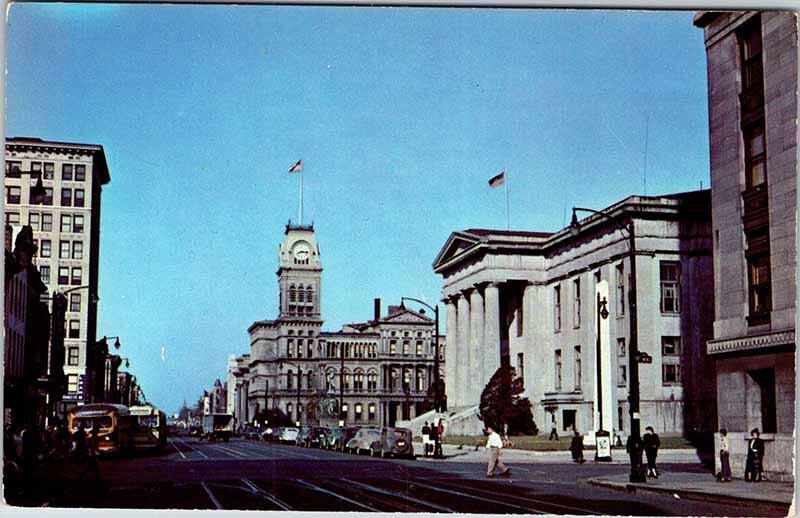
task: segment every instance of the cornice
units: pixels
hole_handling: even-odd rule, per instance
[[[739,337],[731,339],[713,340],[707,342],[707,353],[710,355],[731,353],[780,347],[788,345],[795,345],[795,330],[783,331],[753,336]]]

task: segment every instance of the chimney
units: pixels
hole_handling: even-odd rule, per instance
[[[374,301],[374,320],[378,321],[381,317],[381,299],[379,298],[375,298]]]

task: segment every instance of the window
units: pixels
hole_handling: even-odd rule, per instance
[[[288,339],[287,342],[286,354],[287,358],[292,358],[294,353],[294,339]]]
[[[421,340],[417,340],[416,343],[416,355],[418,356],[422,356],[423,352],[423,343]]]
[[[680,364],[663,364],[663,384],[676,384],[680,383],[681,378],[680,373]]]
[[[39,269],[42,282],[46,284],[49,284],[50,280],[50,267],[48,266],[40,266]]]
[[[377,390],[377,373],[373,371],[370,371],[367,375],[367,387],[368,391],[373,391]]]
[[[291,369],[287,371],[286,378],[286,383],[287,389],[292,389],[293,387],[293,369],[292,371]]]
[[[397,351],[397,341],[395,340],[390,340],[389,347],[389,351],[390,355],[396,355]]]
[[[356,403],[354,409],[355,407],[355,420],[357,421],[361,421],[363,417],[363,408],[361,403]]]
[[[554,329],[557,333],[561,328],[561,295],[560,286],[556,286],[554,289]]]
[[[763,119],[744,130],[745,156],[746,188],[751,189],[763,185],[766,181],[766,151]]]
[[[618,315],[624,315],[625,311],[625,290],[624,267],[624,263],[619,263],[616,267],[616,274],[617,296],[617,311]]]
[[[307,340],[307,358],[311,358],[313,353],[313,340],[309,340],[311,339]]]
[[[61,233],[67,233],[72,232],[72,216],[68,214],[61,214]]]
[[[60,241],[60,245],[59,258],[66,259],[70,257],[70,242],[68,241]]]
[[[76,339],[80,337],[80,322],[77,320],[69,320],[69,332],[68,337]]]
[[[71,293],[70,296],[70,312],[80,312],[81,308],[81,293]]]
[[[31,177],[33,178],[37,178],[41,177],[42,169],[42,163],[40,162],[33,162],[33,160],[30,164]]]
[[[59,267],[58,284],[61,285],[65,285],[69,284],[69,268],[67,267]]]
[[[72,231],[75,233],[82,233],[84,228],[84,217],[81,215],[74,215],[73,218],[73,227]]]
[[[77,164],[75,167],[75,181],[85,181],[86,166],[82,164]]]
[[[627,355],[626,345],[625,338],[618,338],[617,341],[617,356],[620,358],[625,358]]]
[[[582,367],[581,346],[575,346],[574,351],[575,356],[574,360],[575,364],[574,365],[575,387],[576,391],[580,391],[582,386]]]
[[[759,90],[763,90],[762,44],[761,37],[761,29],[760,16],[753,19],[744,25],[739,34],[739,40],[741,56],[742,90],[746,92],[754,89]]]
[[[79,241],[73,241],[72,244],[72,259],[83,259],[83,242]]]
[[[397,388],[398,382],[398,377],[399,377],[397,369],[394,368],[390,368],[390,390],[394,390]]]
[[[562,384],[562,353],[560,349],[555,351],[555,390],[561,390]]]
[[[573,324],[575,328],[580,327],[581,319],[581,300],[580,279],[573,280],[573,291],[574,295],[573,300]]]
[[[66,180],[71,181],[73,178],[73,165],[71,164],[62,164],[62,180]]]
[[[17,161],[6,161],[6,176],[12,178],[19,178],[21,169],[21,162]]]
[[[300,369],[298,369],[297,375],[297,379],[298,389],[302,389],[302,370]],[[300,407],[298,405],[298,412],[300,411]]]
[[[68,188],[62,188],[61,193],[61,206],[72,206],[72,189]]]
[[[75,195],[74,206],[77,207],[84,207],[85,203],[85,191],[82,189],[75,189]]]
[[[44,163],[44,173],[43,178],[45,179],[52,180],[54,177],[54,165],[55,164],[47,162],[49,163]]]
[[[78,374],[69,374],[67,377],[67,393],[74,393],[78,391]]]
[[[373,402],[368,405],[368,420],[371,422],[375,421],[376,417],[376,406]]]
[[[627,367],[624,365],[619,365],[617,375],[617,382],[618,386],[627,386]]]
[[[40,218],[40,214],[35,212],[31,212],[30,214],[29,212],[29,219],[28,223],[32,228],[32,230],[37,231],[39,230]]]
[[[518,376],[521,380],[524,387],[524,353],[517,353],[517,365],[516,370]]]
[[[41,230],[44,232],[48,232],[52,231],[53,215],[48,213],[43,213],[41,220]]]
[[[51,242],[52,241],[43,239],[41,242],[40,256],[43,258],[47,258],[51,257]]]
[[[661,304],[661,312],[666,313],[678,313],[680,310],[680,263],[676,262],[660,261],[660,268]]]
[[[347,403],[343,403],[341,409],[342,407],[342,415],[345,420],[349,419],[348,418],[349,406]]]
[[[363,380],[364,376],[362,371],[355,371],[354,376],[354,389],[357,391],[362,391],[363,389]]]
[[[21,200],[20,201],[21,195],[21,188],[18,186],[6,186],[6,204],[19,204]]]
[[[304,340],[298,338],[297,343],[297,350],[296,348],[298,358],[302,358],[303,356]]]
[[[618,406],[617,412],[618,422],[618,430],[622,431],[623,429],[624,431],[624,414],[622,406]]]
[[[667,356],[680,356],[680,336],[662,336],[662,355]]]
[[[775,433],[777,429],[777,410],[775,373],[773,368],[747,371],[748,376],[745,380],[745,388],[748,400],[747,404],[748,421],[761,429],[762,433]]]
[[[409,340],[403,340],[402,349],[402,354],[407,356],[410,352],[410,344]]]
[[[6,223],[10,225],[18,225],[20,221],[20,214],[17,212],[10,212],[6,213]]]
[[[424,386],[425,374],[423,369],[417,369],[416,374],[416,392],[420,392],[424,390]]]
[[[68,357],[67,364],[70,366],[75,366],[79,365],[79,347],[68,347]]]
[[[348,370],[344,370],[343,377],[343,384],[344,390],[350,390],[350,381],[351,375],[349,371]]]
[[[316,388],[315,383],[315,376],[313,371],[308,371],[307,376],[307,388],[310,389],[314,389]]]
[[[405,368],[404,370],[403,368],[403,390],[410,390],[411,386],[411,373],[409,369]]]
[[[71,284],[74,285],[80,285],[82,282],[82,268],[80,267],[73,267],[72,269]]]
[[[42,201],[43,206],[44,205],[51,206],[53,205],[53,188],[51,187],[45,187],[45,195]]]
[[[769,313],[771,310],[771,278],[769,250],[764,248],[760,249],[751,245],[747,252],[749,313],[748,319],[749,325],[757,325],[769,322]]]

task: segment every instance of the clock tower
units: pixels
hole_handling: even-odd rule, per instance
[[[303,319],[320,320],[321,311],[321,275],[322,271],[319,248],[316,242],[313,225],[293,225],[289,223],[286,227],[284,239],[280,245],[279,258],[279,268],[277,272],[279,283],[280,319]]]

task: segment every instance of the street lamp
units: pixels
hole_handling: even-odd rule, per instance
[[[613,223],[617,228],[628,235],[630,264],[630,277],[629,304],[630,312],[629,325],[629,371],[630,377],[629,402],[631,421],[631,436],[628,441],[631,464],[630,482],[643,482],[647,481],[642,469],[642,446],[640,432],[640,401],[638,368],[639,354],[638,349],[637,288],[635,233],[635,226],[632,218],[628,225],[621,224],[605,212],[587,208],[573,207],[570,231],[573,236],[578,236],[582,228],[576,216],[577,211],[587,212],[601,216]]]
[[[611,461],[610,448],[608,450],[608,454],[601,455],[601,450],[600,445],[601,437],[608,437],[609,433],[603,428],[603,396],[602,379],[601,356],[601,320],[606,320],[609,315],[607,307],[607,301],[604,296],[601,301],[600,293],[597,293],[597,299],[596,303],[597,311],[597,326],[596,349],[595,355],[596,361],[596,373],[598,388],[597,406],[599,411],[599,416],[598,429],[595,434],[595,440],[596,450],[595,461]]]
[[[269,386],[269,378],[267,374],[255,374],[251,376],[251,379],[261,378],[265,378],[264,400],[264,404],[265,420],[267,419],[269,406],[268,404]],[[273,400],[273,407],[274,405],[274,398]]]
[[[298,427],[300,422],[300,407],[301,385],[302,378],[301,376],[302,370],[299,365],[283,360],[279,360],[278,367],[282,370],[284,362],[285,363],[296,368],[297,368],[297,398],[296,405],[297,403],[296,411]]]
[[[434,393],[434,406],[437,413],[441,408],[444,391],[440,385],[439,368],[440,370],[439,325],[439,311],[438,304],[433,307],[421,300],[409,297],[401,297],[401,306],[407,300],[415,302],[428,308],[434,312],[435,320],[434,353],[434,377],[433,381]],[[435,437],[434,452],[440,452],[439,443],[441,439],[436,432]]]

